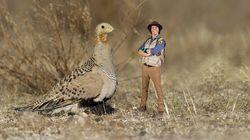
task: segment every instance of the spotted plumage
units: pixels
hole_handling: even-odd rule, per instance
[[[113,31],[113,27],[107,23],[102,23],[96,26],[96,42],[95,46],[94,53],[86,62],[73,70],[70,74],[66,76],[62,79],[46,94],[39,100],[32,104],[24,107],[16,108],[16,110],[46,112],[50,112],[56,109],[79,103],[79,102],[90,101],[98,103],[110,98],[114,93],[116,89],[117,83],[116,76],[111,56],[111,49],[107,41],[107,34]]]

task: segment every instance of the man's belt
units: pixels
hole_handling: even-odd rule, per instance
[[[144,64],[145,66],[150,67],[155,67],[150,65],[149,65],[145,63]]]

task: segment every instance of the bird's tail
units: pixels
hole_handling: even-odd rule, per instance
[[[48,111],[55,110],[55,109],[64,107],[75,103],[80,102],[76,100],[71,100],[57,99],[54,99],[46,101],[41,104],[35,105],[37,106],[33,106],[33,111]]]
[[[35,111],[35,108],[38,108],[43,102],[43,98],[47,97],[47,95],[45,95],[43,96],[34,102],[28,105],[20,107],[15,107],[14,110],[17,111],[21,111],[19,112],[24,111]]]
[[[30,104],[29,106],[17,107],[14,108],[14,110],[19,112],[26,111],[31,111],[32,110],[32,106]]]
[[[81,101],[79,100],[71,100],[55,99],[51,99],[49,100],[44,100],[43,102],[39,101],[35,102],[36,103],[31,105],[20,107],[15,108],[13,109],[20,112],[25,111],[29,111],[36,112],[36,111],[41,113],[44,114],[48,114],[48,112],[50,112],[56,109],[64,107],[72,104],[75,104]]]
[[[36,111],[44,105],[46,105],[44,103],[42,104],[40,100],[37,100],[37,101],[29,105],[19,107],[15,107],[14,110],[17,111],[21,112],[24,111]]]

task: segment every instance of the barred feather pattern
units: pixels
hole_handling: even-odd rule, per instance
[[[16,108],[16,110],[25,111],[49,111],[58,108],[66,106],[71,104],[80,102],[82,98],[81,99],[81,94],[85,93],[86,92],[83,88],[79,89],[74,87],[72,89],[68,88],[70,82],[78,77],[84,76],[84,74],[85,74],[92,71],[93,67],[97,66],[96,62],[94,57],[91,57],[82,65],[73,70],[70,74],[59,81],[48,93],[41,97],[41,99],[30,105],[24,107]]]

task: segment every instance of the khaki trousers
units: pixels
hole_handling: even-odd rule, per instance
[[[158,111],[164,111],[163,90],[162,92],[161,81],[161,71],[160,67],[149,67],[142,64],[142,75],[141,92],[141,100],[140,107],[146,107],[146,103],[148,98],[148,91],[150,79],[151,79],[153,83],[157,94],[158,106]]]

